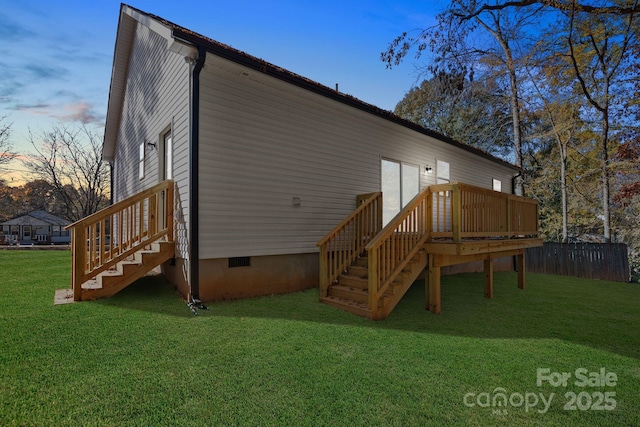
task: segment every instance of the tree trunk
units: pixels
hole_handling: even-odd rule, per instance
[[[567,162],[567,146],[559,142],[559,146],[561,159],[561,163],[560,167],[561,175],[560,180],[561,178],[562,216],[562,243],[568,243],[568,207],[567,184],[566,174]]]
[[[603,128],[602,133],[602,190],[603,216],[603,231],[605,242],[610,243],[611,241],[611,225],[610,202],[610,189],[608,163],[609,163],[608,148],[608,133],[609,129],[608,108],[606,108],[602,113],[602,124]]]

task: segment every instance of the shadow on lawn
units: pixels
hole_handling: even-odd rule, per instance
[[[344,312],[318,302],[317,290],[313,289],[297,293],[210,304],[211,311],[201,311],[201,317],[269,318],[383,329],[392,329],[421,333],[493,339],[558,339],[608,351],[640,360],[640,350],[637,345],[640,335],[640,285],[586,280],[556,276],[528,274],[527,290],[517,289],[515,273],[495,273],[494,299],[483,298],[483,274],[464,274],[442,277],[442,314],[436,315],[424,310],[424,281],[417,281],[387,319],[375,322]],[[183,317],[193,316],[183,301],[162,277],[142,279],[119,294],[98,303]]]
[[[146,276],[138,280],[120,292],[110,298],[97,300],[89,303],[105,306],[110,306],[132,310],[138,310],[147,312],[180,317],[191,317],[193,316],[182,297],[175,291],[173,285],[164,278],[164,276]]]

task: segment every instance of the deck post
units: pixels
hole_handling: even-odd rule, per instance
[[[379,270],[379,253],[378,248],[373,248],[367,251],[368,263],[368,299],[367,303],[373,319],[377,319],[378,301],[378,289],[380,281]]]
[[[437,262],[437,255],[430,254],[428,257],[428,279],[426,280],[427,286],[427,309],[434,314],[440,314],[441,306],[441,273],[439,264]]]
[[[327,245],[322,243],[319,250],[319,294],[320,298],[328,296],[328,284],[329,280],[328,275],[328,266],[329,262],[328,260]]]
[[[86,226],[71,228],[72,240],[72,286],[74,297],[74,301],[81,301],[82,295],[82,277],[83,279],[86,263],[87,241],[86,234]]]
[[[493,270],[493,258],[491,254],[488,254],[484,261],[484,294],[485,298],[493,299],[493,281],[494,277]]]
[[[170,242],[174,242],[174,183],[170,182],[167,189],[166,193],[166,197],[165,204],[166,204],[165,211],[165,224],[167,231],[167,240]]]
[[[516,263],[518,278],[518,288],[524,290],[526,285],[525,268],[526,268],[525,251],[526,250],[522,250],[521,252],[516,255]]]
[[[452,193],[452,209],[451,224],[453,236],[453,241],[457,243],[461,242],[460,234],[461,230],[462,207],[461,198],[461,190],[459,184],[453,184]]]

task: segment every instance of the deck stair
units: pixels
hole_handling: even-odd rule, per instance
[[[346,271],[342,272],[333,284],[328,287],[328,296],[319,298],[321,302],[369,319],[386,318],[415,281],[420,278],[427,265],[427,256],[425,250],[417,252],[377,300],[377,308],[372,311],[369,307],[369,291],[368,268],[369,260],[366,253],[361,254]]]
[[[175,245],[173,238],[174,182],[168,179],[131,197],[114,204],[67,227],[72,233],[72,289],[57,290],[53,303],[60,304],[68,302],[91,300],[110,297],[175,256]]]
[[[524,290],[524,250],[528,247],[541,246],[543,241],[538,238],[538,206],[535,200],[460,183],[434,185],[424,188],[386,225],[382,227],[382,193],[374,193],[358,196],[356,210],[319,241],[319,297],[321,302],[376,321],[386,318],[418,277],[424,272],[425,284],[425,308],[436,314],[440,312],[440,267],[475,261],[484,261],[485,281],[485,296],[491,298],[493,294],[493,258],[515,255],[518,266],[518,286]]]
[[[119,262],[114,266],[100,273],[94,278],[87,281],[81,285],[81,300],[85,301],[111,297],[150,272],[163,263],[169,260],[174,256],[175,250],[175,244],[172,242],[162,242],[155,242],[143,248],[124,260]]]

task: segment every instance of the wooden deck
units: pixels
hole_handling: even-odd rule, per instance
[[[420,193],[383,229],[381,221],[382,193],[375,193],[358,197],[358,209],[318,243],[320,251],[320,297],[321,301],[371,319],[383,319],[388,315],[419,274],[416,269],[426,270],[425,308],[435,313],[440,313],[440,269],[446,266],[476,261],[484,261],[485,279],[485,297],[493,297],[493,259],[506,256],[515,256],[518,264],[518,287],[525,288],[525,248],[543,245],[538,235],[538,204],[534,200],[459,183],[432,185]],[[360,280],[367,282],[365,302],[360,294],[355,301],[347,297],[351,291],[349,284],[354,282],[352,271],[360,271]],[[366,274],[362,273],[362,260],[367,259]]]

